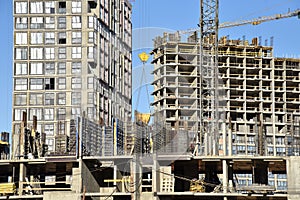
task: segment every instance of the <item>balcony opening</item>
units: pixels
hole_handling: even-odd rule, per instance
[[[46,78],[45,81],[45,90],[54,90],[55,88],[55,78]]]

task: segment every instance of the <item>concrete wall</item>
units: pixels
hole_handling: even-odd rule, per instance
[[[81,200],[81,198],[80,194],[74,193],[75,192],[65,191],[58,191],[56,192],[52,191],[50,192],[44,192],[44,194],[43,199],[46,200],[56,200],[64,198],[62,199],[66,200]]]
[[[100,187],[99,185],[90,171],[86,165],[83,161],[81,161],[82,171],[82,187],[86,189],[86,192],[98,192],[100,191]]]
[[[288,190],[288,200],[299,200],[300,198],[300,161],[300,157],[290,157],[287,161],[287,172]]]
[[[72,180],[71,189],[73,192],[80,193],[81,191],[82,180],[80,170],[80,168],[73,168],[72,171]]]

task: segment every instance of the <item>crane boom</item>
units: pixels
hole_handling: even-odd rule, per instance
[[[287,13],[271,15],[272,16],[265,16],[247,20],[243,20],[234,22],[228,22],[220,23],[219,25],[219,29],[223,28],[227,28],[245,25],[250,24],[254,25],[258,25],[264,22],[287,18],[298,16],[300,15],[300,9],[295,9],[297,10],[287,12]],[[181,34],[187,34],[195,32],[199,32],[199,28],[191,28],[193,29],[181,30],[177,31]]]
[[[236,22],[227,22],[220,24],[220,27],[218,28],[227,28],[231,27],[244,25],[248,24],[257,25],[263,22],[264,22],[281,19],[297,16],[300,12],[300,9],[296,9],[298,10],[291,11],[287,13],[282,14],[278,14],[270,16],[266,16],[253,19],[249,20],[244,20]]]

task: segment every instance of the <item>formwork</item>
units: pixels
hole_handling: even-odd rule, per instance
[[[72,119],[70,122],[70,128],[69,145],[69,151],[71,155],[76,155],[76,154],[78,150],[78,145],[77,141],[78,135],[77,135],[78,133],[76,125],[76,120]]]
[[[104,126],[96,123],[86,118],[82,117],[79,121],[80,121],[81,133],[80,133],[82,140],[82,155],[102,156],[124,155],[125,149],[124,140],[125,142],[124,131],[124,123],[117,119],[113,126]]]
[[[106,127],[103,131],[103,138],[104,143],[102,144],[104,149],[103,150],[103,154],[101,155],[106,156],[113,156],[114,154],[114,140],[113,129],[110,127]]]

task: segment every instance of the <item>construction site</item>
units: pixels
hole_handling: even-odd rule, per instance
[[[244,21],[219,24],[219,0],[200,0],[199,28],[165,33],[153,39],[153,48],[149,55],[144,52],[138,56],[144,65],[151,57],[153,79],[151,83],[153,87],[153,113],[143,113],[132,109],[132,41],[131,2],[126,0],[48,1],[14,0],[14,34],[15,38],[13,120],[12,134],[2,131],[0,143],[0,199],[34,199],[55,200],[63,198],[67,200],[116,200],[120,199],[147,200],[187,200],[191,199],[228,200],[300,200],[300,156],[300,59],[274,57],[273,45],[263,45],[260,38],[234,40],[218,35],[218,29],[249,24],[254,25],[269,21],[293,17],[300,18],[300,10]]]

